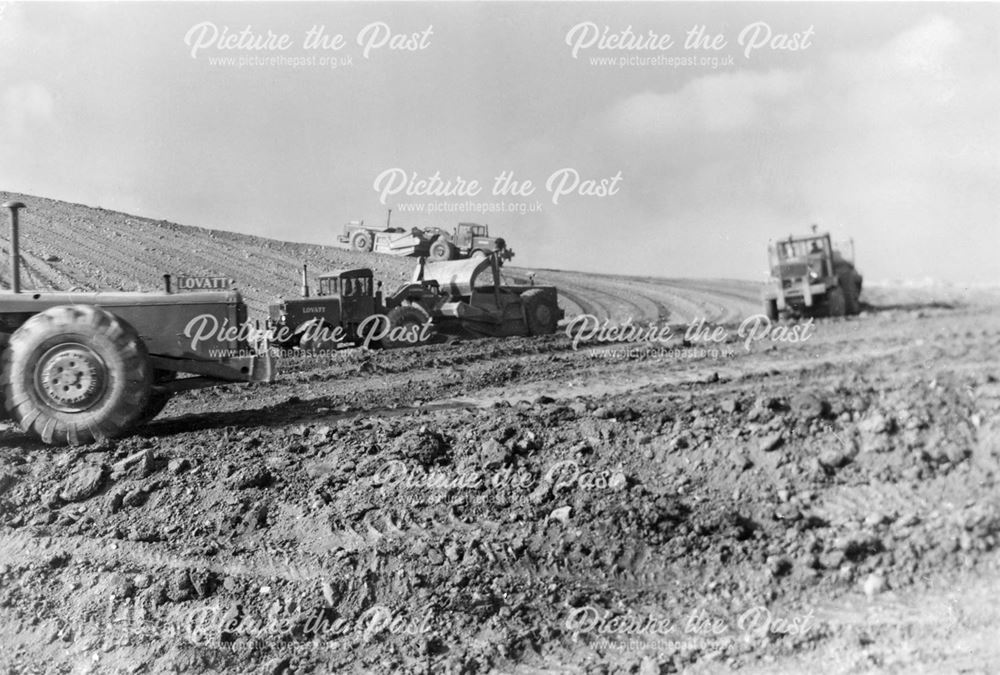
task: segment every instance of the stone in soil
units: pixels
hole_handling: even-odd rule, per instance
[[[770,452],[775,450],[781,446],[784,441],[783,434],[780,432],[774,432],[767,435],[762,438],[759,444],[759,449],[763,452]]]
[[[448,445],[443,436],[438,432],[424,427],[404,433],[397,438],[394,445],[396,452],[408,458],[416,460],[424,467],[447,463],[449,451]]]
[[[191,465],[189,460],[185,458],[176,458],[170,460],[168,463],[168,471],[172,474],[177,475],[189,469]]]
[[[70,502],[83,501],[90,498],[100,490],[104,483],[107,473],[107,467],[103,466],[90,466],[80,469],[64,481],[59,496],[64,500]]]
[[[816,395],[807,393],[802,393],[795,396],[791,402],[791,408],[802,420],[809,420],[821,417],[827,411],[829,407],[827,403]]]
[[[228,480],[229,483],[238,489],[246,489],[258,487],[265,487],[271,482],[272,478],[271,474],[266,468],[259,466],[255,466],[242,469],[233,474]]]

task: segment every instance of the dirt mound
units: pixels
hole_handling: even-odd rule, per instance
[[[54,290],[157,290],[163,287],[163,274],[231,277],[245,298],[253,316],[265,317],[268,303],[280,295],[291,296],[298,294],[303,263],[315,274],[334,269],[369,267],[390,289],[410,278],[416,260],[348,250],[337,245],[325,246],[298,243],[184,225],[28,195],[0,191],[0,200],[20,200],[29,207],[21,212],[24,287]],[[757,306],[758,286],[747,282],[675,281],[545,271],[537,273],[536,283],[559,285],[563,305],[570,314],[587,313],[606,319],[645,321],[660,320],[682,322],[701,315],[716,321],[731,320]],[[526,281],[531,271],[512,267],[506,273],[513,280]],[[4,254],[9,248],[7,226],[0,226]],[[0,269],[0,283],[9,288],[9,269]],[[336,239],[331,228],[331,244]]]

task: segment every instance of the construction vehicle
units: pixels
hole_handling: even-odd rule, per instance
[[[513,251],[508,248],[504,239],[490,237],[488,226],[472,223],[459,223],[451,233],[439,228],[428,228],[424,230],[425,236],[430,239],[428,258],[432,261],[451,260],[474,257],[482,257],[494,252],[499,264],[514,257]]]
[[[844,257],[839,248],[835,248],[828,233],[817,233],[815,224],[812,235],[803,237],[792,236],[769,244],[770,280],[764,291],[763,298],[765,314],[772,322],[784,314],[796,316],[834,317],[860,313],[860,295],[863,279],[854,266],[853,240],[850,244],[850,258]]]
[[[1,382],[5,412],[26,431],[53,445],[80,444],[120,436],[157,416],[175,392],[233,382],[273,382],[272,361],[265,348],[259,356],[253,345],[223,327],[247,326],[247,308],[237,290],[172,293],[167,275],[165,292],[54,292],[21,290],[18,211],[26,206],[20,202],[7,202],[2,206],[10,210],[11,228],[10,250],[11,272],[10,290],[0,293],[0,345],[3,365]]]
[[[376,237],[381,233],[400,234],[406,232],[401,228],[395,228],[388,226],[388,220],[385,228],[366,226],[363,220],[348,221],[344,226],[343,233],[337,236],[338,241],[343,244],[348,244],[351,249],[363,252],[373,251]]]
[[[549,334],[555,332],[565,312],[558,305],[558,296],[556,287],[506,284],[501,279],[498,253],[491,252],[485,256],[459,261],[428,262],[420,257],[411,280],[389,294],[383,294],[381,283],[374,283],[372,269],[364,268],[330,272],[320,276],[317,296],[312,297],[307,281],[307,268],[303,268],[302,297],[278,300],[269,307],[270,330],[283,348],[332,349],[345,345],[389,348],[424,344],[439,336],[499,337],[504,336]]]
[[[391,214],[391,209],[384,228],[365,227],[363,220],[346,223],[342,234],[338,236],[338,241],[358,251],[368,251],[403,256],[426,257],[433,261],[451,260],[485,256],[492,252],[497,253],[500,264],[512,258],[514,254],[503,238],[490,236],[488,226],[474,223],[460,223],[451,231],[436,227],[404,229],[390,226]]]

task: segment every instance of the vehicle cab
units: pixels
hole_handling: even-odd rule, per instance
[[[833,275],[833,251],[829,234],[824,235],[781,240],[769,247],[771,277],[780,281],[783,289],[793,289],[808,285],[816,284]]]
[[[336,323],[329,321],[335,325],[358,324],[376,311],[376,307],[381,304],[381,290],[375,287],[372,270],[368,268],[360,268],[348,270],[334,271],[319,276],[318,298],[339,299],[340,321]]]

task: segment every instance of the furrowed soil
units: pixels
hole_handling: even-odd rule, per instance
[[[346,350],[283,359],[274,385],[233,385],[178,394],[155,420],[128,438],[75,448],[47,448],[8,423],[0,427],[0,663],[8,673],[670,672],[992,672],[1000,658],[997,634],[1000,430],[1000,294],[990,289],[884,287],[865,290],[862,316],[816,322],[803,341],[747,340],[740,322],[757,311],[759,287],[747,281],[658,279],[510,268],[506,276],[557,284],[567,313],[669,325],[676,336],[666,344],[575,343],[566,335],[459,342],[388,351]],[[314,270],[369,265],[389,287],[409,274],[413,261],[187,227],[44,199],[0,193],[27,202],[21,239],[27,267],[40,288],[158,288],[163,272],[232,276],[259,318],[275,295],[294,293],[303,260]],[[699,317],[722,331],[718,341],[682,337]]]

